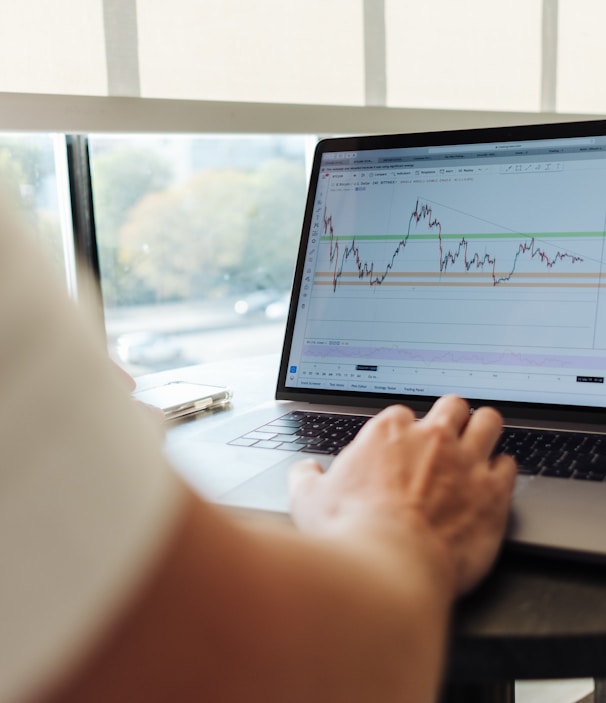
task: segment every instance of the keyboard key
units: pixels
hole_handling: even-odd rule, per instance
[[[288,434],[292,435],[296,435],[300,428],[300,424],[296,423],[293,425],[278,425],[274,423],[270,423],[272,424],[265,425],[264,429],[268,431],[277,433],[281,435],[285,435]]]
[[[275,449],[280,447],[282,443],[273,441],[262,440],[257,442],[257,443],[252,446],[254,446],[258,448]]]
[[[561,478],[570,478],[573,474],[573,469],[569,467],[564,467],[558,468],[555,467],[551,468],[541,470],[541,475],[546,476]]]
[[[605,477],[604,474],[597,474],[590,471],[584,472],[586,471],[575,471],[573,475],[573,479],[583,480],[594,481],[598,482],[603,481]]]
[[[229,444],[237,446],[243,446],[248,447],[253,446],[256,442],[256,440],[250,439],[246,439],[242,437],[236,439],[229,442]]]
[[[267,425],[265,427],[280,428],[292,428],[296,429],[300,426],[300,422],[296,420],[292,419],[284,418],[278,418]]]
[[[535,475],[539,473],[541,469],[537,464],[532,464],[518,463],[518,473],[525,475]]]
[[[295,452],[305,450],[306,445],[298,442],[293,442],[289,443],[282,443],[278,448],[281,450]]]
[[[269,432],[255,431],[244,435],[244,439],[261,440],[268,440],[273,438],[277,434],[274,432]]]
[[[287,443],[297,443],[299,439],[297,435],[289,434],[279,434],[274,436],[273,441]]]

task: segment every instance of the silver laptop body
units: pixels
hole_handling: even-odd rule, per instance
[[[313,164],[274,401],[252,411],[209,418],[168,447],[178,465],[215,501],[228,505],[283,512],[288,511],[287,476],[289,466],[304,454],[287,450],[258,428],[295,408],[328,412],[373,414],[390,403],[406,403],[421,416],[441,394],[456,393],[468,399],[472,407],[489,404],[498,408],[511,426],[606,433],[606,132],[606,121],[411,134],[327,139],[318,143]],[[508,544],[519,548],[593,560],[606,559],[606,482],[520,475],[514,494]],[[331,456],[314,455],[328,468]]]

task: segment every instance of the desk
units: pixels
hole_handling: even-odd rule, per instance
[[[583,565],[574,565],[514,554],[505,550],[494,571],[478,590],[461,602],[455,612],[451,650],[447,676],[450,686],[446,701],[473,703],[477,701],[513,701],[513,681],[527,679],[596,678],[595,703],[606,701],[601,679],[606,677],[606,569]]]
[[[601,679],[606,679],[606,569],[518,555],[505,550],[494,571],[478,590],[462,601],[455,610],[443,703],[508,703],[514,700],[513,681],[527,679],[596,678],[595,703],[606,703],[606,694]],[[206,383],[231,385],[234,389],[233,408],[222,412],[232,413],[246,410],[273,396],[278,359],[273,356],[187,368],[146,377],[138,381],[141,388],[166,380],[183,379]],[[168,428],[173,436],[195,431],[196,423],[210,421],[201,415],[197,419]]]

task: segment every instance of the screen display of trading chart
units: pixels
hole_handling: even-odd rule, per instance
[[[606,368],[606,302],[603,285],[606,206],[606,144],[596,149],[571,148],[564,139],[555,144],[487,145],[429,149],[325,154],[317,182],[287,383],[299,387],[435,396],[454,391],[472,399],[519,400],[522,393],[532,402],[604,405],[604,379]]]

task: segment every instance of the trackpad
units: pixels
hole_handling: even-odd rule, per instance
[[[284,513],[289,513],[289,498],[288,477],[290,469],[296,462],[303,458],[301,454],[287,457],[282,461],[248,480],[236,488],[220,496],[218,502],[225,505]],[[332,461],[332,457],[312,457],[326,469]]]

